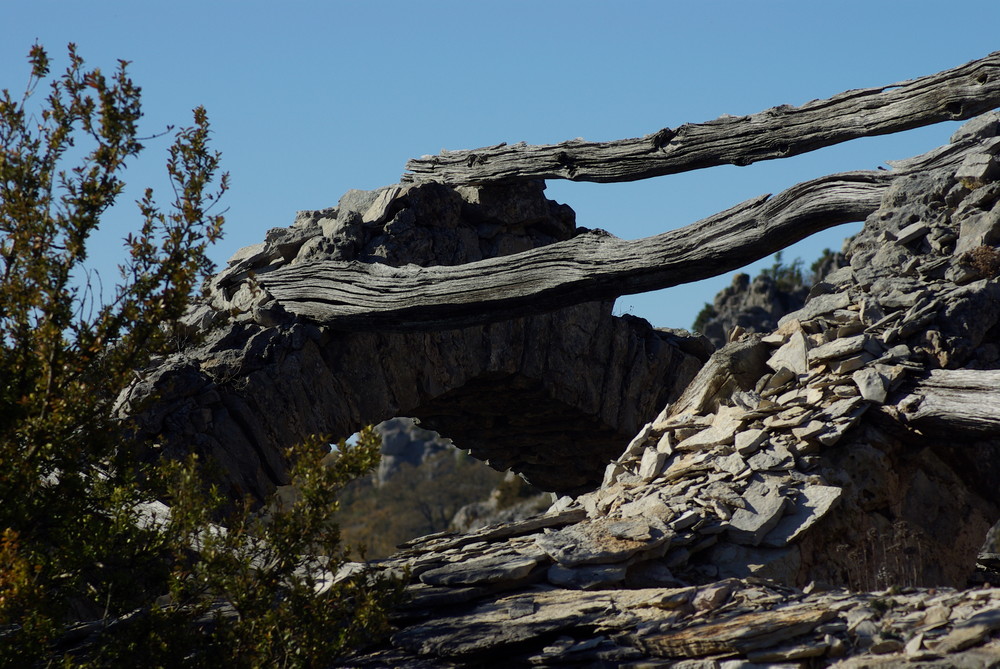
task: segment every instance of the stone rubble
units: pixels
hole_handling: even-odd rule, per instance
[[[964,588],[986,531],[1000,512],[995,475],[975,461],[975,448],[1000,445],[998,439],[958,452],[909,428],[906,420],[915,408],[908,388],[930,368],[999,368],[1000,280],[972,264],[965,250],[1000,240],[1000,184],[995,179],[1000,117],[994,112],[965,125],[956,135],[982,137],[983,152],[956,170],[914,175],[895,184],[848,249],[849,263],[815,286],[803,308],[782,316],[772,334],[739,334],[712,358],[681,396],[647,424],[606,469],[602,485],[589,493],[559,499],[546,515],[456,535],[444,533],[409,541],[399,553],[370,567],[407,578],[411,599],[397,616],[391,644],[351,659],[347,666],[611,666],[739,669],[758,666],[927,667],[1000,667],[1000,587]]]

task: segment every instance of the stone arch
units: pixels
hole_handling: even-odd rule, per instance
[[[599,484],[606,462],[618,456],[629,439],[684,388],[711,352],[706,340],[686,333],[654,329],[642,318],[613,316],[611,302],[596,302],[489,324],[427,332],[344,332],[290,316],[246,279],[285,265],[322,257],[394,264],[455,264],[551,243],[575,235],[572,209],[543,198],[544,184],[530,182],[513,187],[447,187],[435,183],[347,193],[337,208],[301,214],[291,227],[269,231],[264,243],[239,251],[224,271],[209,282],[209,300],[192,311],[187,320],[191,334],[201,337],[137,381],[123,399],[121,413],[130,416],[138,431],[173,456],[195,449],[216,459],[232,492],[262,496],[286,481],[283,450],[312,434],[347,436],[363,426],[401,415],[412,416],[498,468],[515,470],[541,489],[575,493]]]

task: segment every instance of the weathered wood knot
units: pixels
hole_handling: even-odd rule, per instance
[[[677,135],[676,131],[670,128],[664,128],[650,136],[654,150],[661,150]]]

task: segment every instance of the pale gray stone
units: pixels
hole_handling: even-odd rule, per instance
[[[926,235],[930,228],[926,223],[918,221],[907,226],[900,230],[896,235],[896,239],[897,243],[904,245]]]
[[[862,367],[875,360],[875,356],[865,350],[864,352],[845,358],[828,362],[829,370],[836,374],[847,374]]]
[[[673,531],[679,532],[692,526],[703,519],[703,517],[698,511],[692,510],[688,510],[673,520],[669,525]]]
[[[727,602],[732,594],[735,584],[731,581],[722,581],[717,583],[700,588],[698,590],[692,599],[691,604],[696,611],[713,611]]]
[[[644,480],[649,481],[655,478],[661,472],[669,454],[660,451],[656,448],[647,448],[643,454],[638,473]]]
[[[754,428],[739,432],[735,435],[734,442],[734,447],[737,453],[743,456],[751,455],[761,448],[768,438],[768,431],[763,429]]]
[[[764,419],[765,428],[775,430],[793,428],[806,422],[812,418],[817,412],[801,406],[784,411],[779,414],[770,416]]]
[[[657,522],[636,517],[616,520],[605,518],[582,522],[558,531],[546,533],[536,537],[535,544],[554,560],[565,566],[572,567],[588,564],[605,564],[621,562],[642,551],[647,551],[663,544],[674,535],[671,531],[663,527],[659,527]]]
[[[781,492],[776,482],[756,477],[744,493],[745,508],[736,510],[728,525],[728,535],[734,543],[757,546],[768,532],[779,522],[788,502],[787,498]]]
[[[804,334],[799,330],[790,335],[787,342],[773,353],[767,362],[768,367],[776,371],[786,368],[797,374],[808,374],[808,355],[809,345]]]
[[[989,153],[976,153],[966,157],[961,164],[955,174],[956,179],[972,181],[974,185],[978,185],[989,179],[995,177],[1000,169],[1000,165],[996,156]]]
[[[980,643],[991,634],[1000,628],[1000,607],[978,613],[956,625],[953,630],[942,639],[933,645],[932,650],[941,653],[949,653],[963,650]]]
[[[924,296],[924,291],[916,292],[911,292],[895,289],[891,293],[879,297],[879,302],[884,308],[891,309],[900,309],[912,307],[918,300]]]
[[[647,442],[653,434],[653,424],[647,422],[635,437],[630,441],[625,450],[622,457],[634,456],[638,456],[642,454]]]
[[[792,429],[792,433],[795,438],[801,440],[809,440],[814,438],[821,433],[828,429],[828,425],[823,421],[812,420],[805,424]]]
[[[775,444],[770,447],[763,449],[747,459],[747,465],[755,471],[778,470],[791,469],[795,465],[794,457],[790,451],[784,446],[780,444]]]
[[[747,464],[742,455],[737,452],[715,459],[715,465],[720,471],[724,471],[734,475],[737,475],[747,469]]]
[[[877,370],[870,367],[866,367],[857,370],[852,374],[852,378],[864,399],[870,401],[880,404],[884,402],[888,391],[888,384],[886,379]]]
[[[995,205],[990,211],[974,214],[963,218],[960,227],[959,237],[954,251],[955,255],[961,255],[983,245],[993,245],[1000,241],[1000,206]],[[955,283],[964,283],[959,280]]]
[[[763,539],[760,545],[770,547],[780,547],[796,541],[811,527],[828,513],[840,499],[843,492],[841,488],[833,486],[813,485],[808,485],[794,498],[787,513]]]
[[[663,522],[668,522],[673,518],[674,514],[667,503],[662,500],[659,495],[649,495],[622,505],[619,509],[619,513],[626,518],[636,516],[641,516],[648,519],[657,519]]]
[[[853,415],[855,411],[866,409],[868,405],[865,402],[864,398],[859,396],[855,396],[834,402],[823,410],[820,415],[824,419],[835,420],[842,417]]]
[[[383,189],[379,192],[370,206],[366,209],[362,215],[362,219],[363,223],[372,225],[384,222],[388,218],[387,213],[389,208],[392,203],[399,195],[403,193],[404,188],[399,186],[391,186]]]
[[[834,270],[825,276],[823,281],[835,287],[842,286],[853,282],[853,271],[850,266],[845,266]]]
[[[419,579],[425,584],[439,586],[457,586],[480,585],[519,580],[527,576],[542,561],[541,557],[520,555],[502,555],[485,557],[449,564],[420,573]]]
[[[864,348],[867,337],[866,335],[858,335],[851,337],[836,339],[820,346],[811,349],[808,353],[808,358],[810,362],[822,361],[832,358],[837,358],[850,355],[859,352]]]
[[[618,462],[610,462],[605,468],[605,472],[602,481],[602,488],[606,488],[613,484],[617,480],[619,476],[625,473],[626,469]]]

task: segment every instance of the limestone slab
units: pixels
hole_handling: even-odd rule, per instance
[[[781,609],[748,613],[740,616],[738,620],[724,620],[695,625],[663,634],[650,635],[640,640],[648,652],[666,657],[677,658],[688,658],[727,653],[743,653],[780,644],[784,641],[810,633],[816,626],[835,616],[835,612],[803,607],[797,608],[787,607]]]
[[[760,545],[771,547],[780,547],[796,541],[811,527],[828,513],[840,499],[843,492],[841,488],[833,486],[815,485],[809,485],[799,492],[798,496],[794,498],[787,513],[763,539]]]
[[[787,314],[779,319],[779,327],[792,320],[807,321],[821,315],[840,309],[846,309],[851,304],[850,295],[846,292],[822,294],[816,296],[808,301],[803,309]]]
[[[750,455],[756,452],[767,441],[768,435],[768,431],[763,429],[755,428],[742,431],[735,436],[734,443],[734,447],[737,453],[744,456]]]
[[[852,378],[864,399],[880,404],[884,402],[888,391],[888,382],[877,370],[870,367],[867,367],[857,370],[852,374]]]
[[[865,347],[867,336],[862,334],[851,337],[839,338],[812,349],[808,353],[809,362],[813,362],[842,357],[857,353]]]
[[[485,557],[449,564],[423,572],[419,577],[420,581],[428,585],[441,586],[470,586],[491,584],[507,581],[516,581],[528,576],[535,567],[543,561],[540,557],[523,555],[502,555]]]
[[[795,463],[794,457],[790,451],[785,447],[779,444],[776,444],[768,448],[763,449],[747,459],[747,465],[755,471],[781,470],[793,468]]]
[[[803,332],[798,331],[791,334],[785,344],[776,350],[767,361],[767,366],[776,371],[786,368],[797,374],[808,374],[808,356],[809,344]]]
[[[605,518],[589,521],[585,521],[561,530],[540,535],[535,539],[536,545],[554,560],[567,567],[573,567],[581,565],[619,563],[642,551],[647,551],[663,544],[670,539],[673,533],[656,522],[636,517],[616,520]]]
[[[728,535],[733,542],[753,546],[758,545],[764,537],[780,520],[788,501],[775,483],[756,476],[742,496],[746,507],[736,510],[729,522]]]

